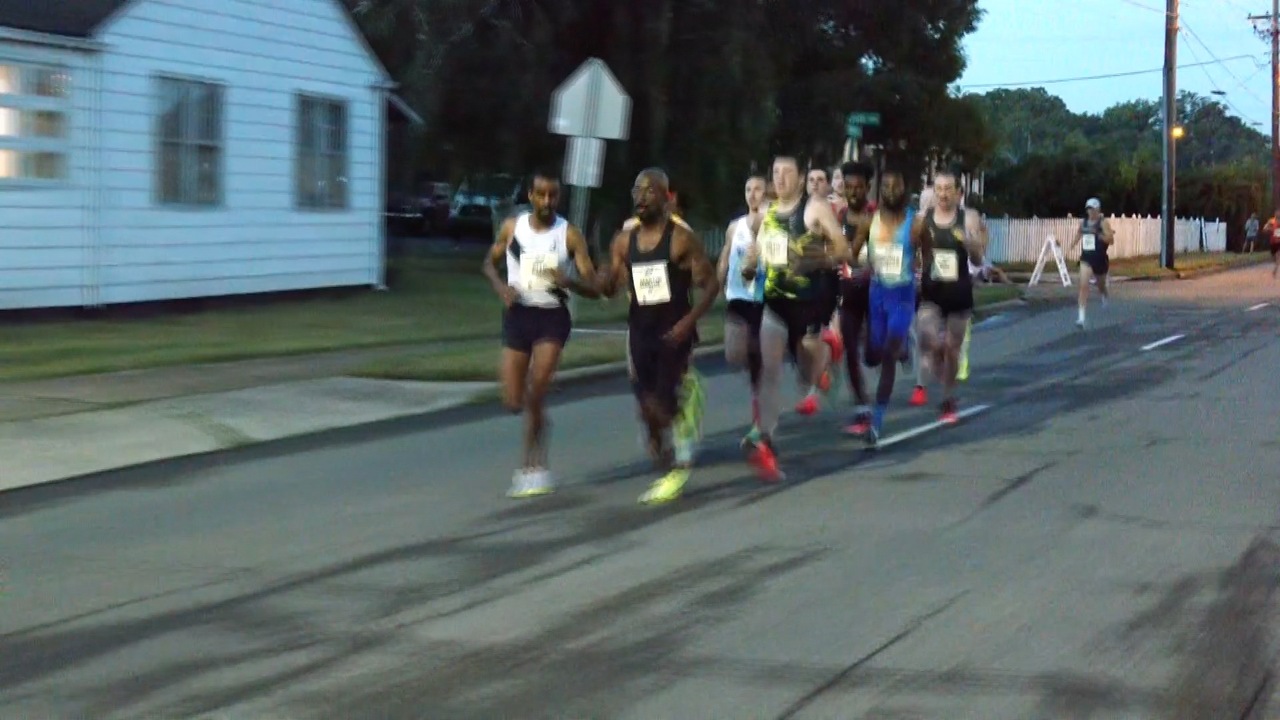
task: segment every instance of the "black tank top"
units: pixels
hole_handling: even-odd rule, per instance
[[[922,276],[922,298],[948,311],[960,311],[973,309],[973,289],[969,266],[969,255],[964,243],[965,233],[959,213],[951,226],[945,227],[938,226],[933,210],[929,209],[925,217],[926,231],[930,233],[934,258],[932,263],[924,269]]]
[[[688,314],[692,307],[690,294],[692,286],[692,272],[682,269],[672,262],[672,239],[675,228],[674,222],[668,220],[658,245],[651,251],[643,252],[639,247],[640,226],[635,227],[631,232],[627,261],[631,287],[629,322],[630,328],[666,332]]]
[[[1102,259],[1107,257],[1108,247],[1101,241],[1102,235],[1102,222],[1101,218],[1097,223],[1091,223],[1087,218],[1082,222],[1081,257],[1082,260]],[[1094,250],[1085,249],[1085,244],[1089,241],[1083,236],[1094,235]]]

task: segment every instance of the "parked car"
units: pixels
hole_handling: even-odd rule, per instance
[[[515,175],[498,174],[466,179],[460,184],[451,204],[448,220],[449,233],[455,237],[475,235],[491,238],[496,223],[500,223],[511,207],[521,201],[522,180]]]

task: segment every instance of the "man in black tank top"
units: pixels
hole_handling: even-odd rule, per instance
[[[1079,275],[1078,314],[1077,327],[1084,329],[1086,322],[1086,311],[1090,288],[1090,278],[1095,279],[1105,306],[1109,295],[1107,285],[1109,269],[1108,249],[1114,241],[1114,232],[1102,214],[1101,203],[1098,198],[1090,198],[1086,204],[1086,217],[1076,232],[1074,239],[1069,250],[1074,250],[1077,244],[1081,246]]]
[[[952,171],[942,171],[935,177],[933,206],[927,210],[917,240],[922,254],[921,303],[917,318],[917,331],[922,357],[918,361],[928,360],[933,375],[944,386],[944,397],[941,407],[941,420],[949,424],[957,420],[957,402],[954,396],[961,350],[974,305],[973,287],[969,269],[970,262],[981,263],[984,248],[979,238],[969,237],[958,203],[958,178]]]
[[[611,297],[624,288],[630,288],[631,302],[628,324],[628,347],[633,387],[648,434],[648,447],[656,463],[666,472],[639,500],[644,503],[667,502],[679,498],[691,468],[696,421],[688,411],[688,404],[701,405],[699,397],[681,398],[680,391],[697,337],[696,322],[713,306],[721,286],[701,242],[687,226],[672,221],[667,204],[669,185],[665,172],[653,168],[640,173],[633,188],[634,207],[640,224],[616,234],[611,250],[612,266],[602,270],[599,286],[603,294]],[[696,306],[689,296],[694,285],[702,292]],[[667,446],[668,431],[674,431],[673,446]]]
[[[865,435],[871,424],[871,400],[867,392],[861,364],[866,355],[861,348],[869,305],[871,270],[864,257],[851,259],[841,267],[839,326],[845,350],[846,367],[852,393],[856,404],[854,415],[846,429],[851,435]],[[863,163],[849,162],[841,166],[845,204],[840,221],[851,246],[860,231],[869,228],[877,206],[867,198],[873,172],[870,166]]]

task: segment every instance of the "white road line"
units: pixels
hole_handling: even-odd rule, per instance
[[[1184,333],[1170,336],[1155,342],[1151,343],[1140,348],[1141,351],[1149,351],[1177,341],[1185,337]]]
[[[901,432],[887,438],[881,439],[874,449],[882,449],[942,427],[947,424],[939,420],[908,430]],[[966,408],[957,413],[958,418],[962,419],[973,416],[991,409],[990,405],[983,404]]]
[[[1270,306],[1270,303],[1264,302],[1250,307],[1245,310],[1247,312],[1251,312],[1259,310]]]
[[[575,328],[571,331],[575,333],[602,334],[626,334],[628,330],[622,329],[601,329],[579,328]]]

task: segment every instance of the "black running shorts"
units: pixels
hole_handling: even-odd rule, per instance
[[[563,306],[552,308],[531,307],[518,304],[514,304],[505,311],[503,318],[503,346],[508,349],[527,354],[532,352],[533,346],[545,342],[553,343],[562,347],[566,344],[571,333],[572,323],[568,308]]]

